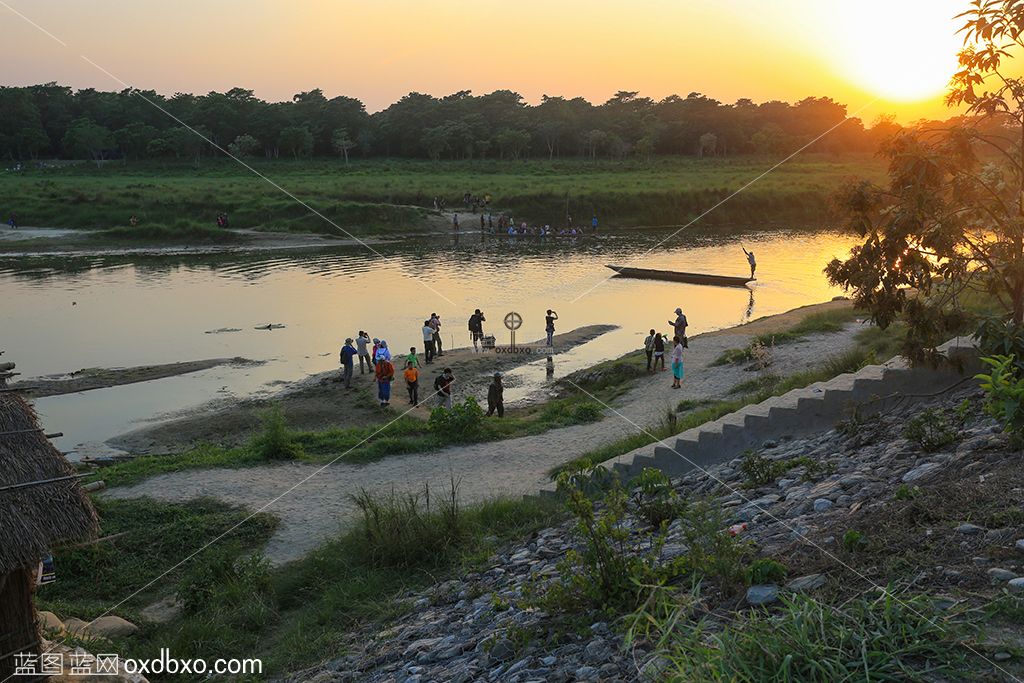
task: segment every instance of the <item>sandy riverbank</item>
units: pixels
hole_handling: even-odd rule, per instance
[[[198,360],[123,368],[86,368],[60,375],[42,376],[14,383],[12,388],[31,387],[31,397],[38,398],[56,396],[148,381],[187,374],[219,366],[228,365],[240,368],[261,365],[264,361],[256,361],[239,357]]]
[[[279,403],[291,427],[303,430],[319,430],[334,427],[363,426],[386,422],[398,415],[397,408],[405,409],[401,386],[396,387],[395,408],[382,412],[374,399],[375,385],[371,374],[360,374],[357,366],[351,390],[340,384],[340,370],[324,372],[299,380],[272,397],[208,403],[166,421],[124,434],[108,441],[113,447],[138,455],[176,452],[202,442],[231,445],[243,442],[260,426],[259,413],[273,403]],[[471,347],[448,350],[432,366],[422,365],[421,394],[428,394],[434,378],[444,366],[452,368],[462,393],[477,395],[485,391],[491,372],[504,372],[537,359],[534,354],[475,353]],[[611,325],[590,325],[554,336],[554,354],[564,353],[615,328]],[[435,403],[427,402],[411,414],[425,419]],[[394,348],[396,355],[403,350]]]

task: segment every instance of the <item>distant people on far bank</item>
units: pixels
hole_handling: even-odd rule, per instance
[[[748,263],[750,267],[750,278],[755,280],[756,263],[755,254],[751,251],[747,251],[745,248],[741,247],[745,253]]]
[[[216,224],[218,228],[227,229],[229,226],[229,222],[227,214],[223,212],[217,215]]]
[[[646,357],[646,368],[647,372],[653,372],[652,364],[654,349],[654,343],[656,335],[656,329],[651,329],[648,336],[644,339],[644,349]]]
[[[555,330],[554,322],[558,319],[558,314],[552,310],[548,309],[545,316],[545,326],[547,346],[551,347],[553,344],[553,338]]]
[[[434,338],[435,330],[430,324],[430,320],[424,320],[422,330],[423,342],[425,354],[425,364],[432,364],[435,353],[435,345]]]
[[[595,233],[597,232],[599,223],[598,218],[595,213],[592,218],[591,222],[592,232]]]
[[[459,218],[457,213],[455,213],[452,220],[453,230],[457,232],[459,229]]]
[[[468,326],[474,350],[475,353],[479,351],[478,343],[482,342],[484,336],[482,324],[486,319],[480,309],[475,309],[474,313],[469,317]]]
[[[138,219],[135,214],[131,215],[129,219],[129,223],[130,227],[137,227],[138,223]]]
[[[675,312],[676,316],[675,320],[668,321],[669,324],[673,326],[674,331],[674,335],[679,337],[684,348],[688,347],[688,342],[686,332],[688,325],[687,319],[681,308],[676,307]]]
[[[347,338],[340,352],[339,360],[343,368],[342,379],[346,388],[351,388],[351,381],[354,369],[354,358],[358,353],[357,349],[353,346],[353,338]]]
[[[435,378],[434,387],[440,406],[450,409],[452,408],[452,392],[455,379],[451,369],[447,367],[443,369],[442,373]]]
[[[358,334],[356,340],[357,355],[360,363],[360,370],[361,374],[365,374],[364,365],[365,361],[366,370],[374,372],[374,364],[368,349],[368,345],[370,338],[367,332],[361,330]]]
[[[17,218],[17,214],[14,212],[10,212],[9,218],[7,222],[8,226],[12,229],[17,229],[18,227]]]
[[[681,381],[684,375],[683,362],[683,348],[682,341],[678,335],[673,337],[673,346],[671,366],[673,375],[673,379],[672,388],[681,388]]]
[[[488,388],[488,395],[487,400],[489,406],[485,416],[492,416],[496,411],[499,418],[504,416],[503,394],[502,373],[498,372],[493,375],[492,381]]]

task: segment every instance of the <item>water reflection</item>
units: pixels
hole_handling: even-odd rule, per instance
[[[106,438],[155,413],[179,409],[218,396],[242,396],[334,366],[342,339],[361,328],[401,349],[419,343],[422,320],[433,310],[442,317],[445,347],[469,345],[467,319],[475,307],[490,313],[485,334],[505,333],[500,321],[507,311],[518,310],[525,320],[518,339],[530,341],[544,338],[544,311],[552,307],[560,312],[560,332],[595,323],[614,323],[621,328],[558,358],[557,367],[540,358],[524,370],[508,402],[549,380],[640,346],[649,327],[661,329],[677,305],[684,308],[694,334],[748,320],[756,313],[761,317],[834,296],[821,272],[826,261],[847,252],[853,241],[835,234],[777,231],[742,235],[742,241],[757,246],[759,279],[753,291],[609,277],[606,263],[619,262],[649,267],[742,276],[748,268],[737,235],[688,235],[659,246],[666,233],[644,232],[576,241],[484,238],[475,232],[375,246],[378,255],[359,247],[288,253],[0,258],[0,344],[26,377],[94,367],[118,367],[230,356],[275,361],[243,372],[221,369],[145,385],[38,402],[46,424],[66,433],[70,443]],[[254,326],[282,322],[284,329],[258,331]],[[221,328],[239,328],[231,334],[204,334]],[[454,303],[449,303],[423,285],[423,280]]]

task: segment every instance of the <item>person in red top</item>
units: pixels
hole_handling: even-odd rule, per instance
[[[378,396],[381,407],[385,407],[389,405],[390,401],[391,383],[394,379],[394,367],[390,361],[382,357],[376,366],[375,375],[378,385]]]

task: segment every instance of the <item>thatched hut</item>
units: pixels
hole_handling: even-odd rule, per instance
[[[38,564],[54,548],[69,542],[84,541],[95,537],[98,525],[95,511],[87,495],[78,485],[74,470],[65,458],[47,439],[40,427],[33,409],[24,399],[12,392],[0,392],[0,680],[4,680],[13,673],[17,660],[16,653],[39,653],[39,639],[32,597]]]

